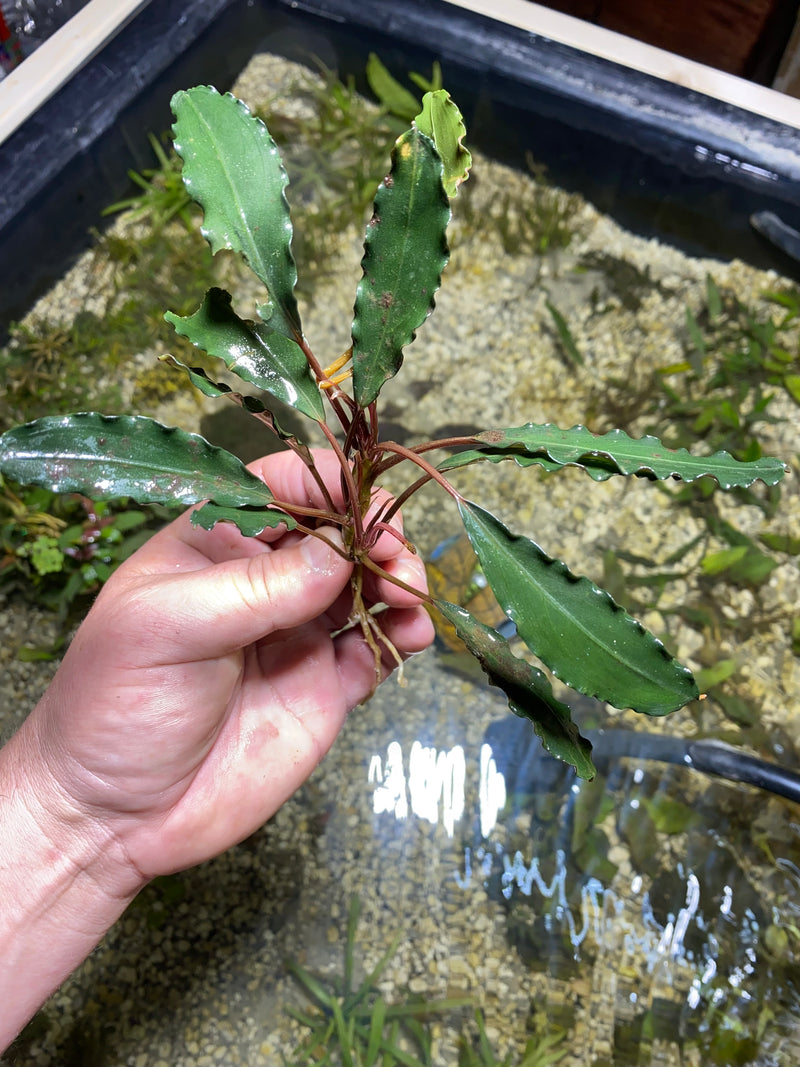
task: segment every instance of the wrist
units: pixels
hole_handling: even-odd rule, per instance
[[[126,862],[120,844],[103,829],[102,822],[77,809],[57,785],[36,745],[35,731],[27,722],[0,753],[0,898],[0,1002],[5,1006],[0,1018],[0,1050],[10,1041],[49,995],[91,951],[132,900],[142,884]]]

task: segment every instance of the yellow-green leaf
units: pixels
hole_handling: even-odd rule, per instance
[[[421,112],[414,121],[417,128],[432,140],[443,163],[443,183],[448,197],[453,198],[457,193],[459,185],[467,179],[472,161],[471,155],[462,142],[467,133],[462,116],[458,108],[444,89],[428,92],[423,96]]]

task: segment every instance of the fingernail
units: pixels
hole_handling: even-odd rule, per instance
[[[331,573],[337,562],[338,555],[330,545],[343,548],[343,541],[339,530],[333,527],[320,529],[318,532],[324,536],[329,544],[315,536],[308,535],[301,544],[301,551],[310,569],[317,573]]]

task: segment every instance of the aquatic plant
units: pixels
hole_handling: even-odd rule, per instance
[[[142,191],[108,206],[102,212],[103,216],[125,212],[132,221],[146,220],[155,231],[163,229],[169,221],[177,216],[188,230],[194,225],[191,208],[193,203],[182,181],[180,159],[173,153],[167,153],[158,138],[151,133],[148,138],[158,165],[139,171],[128,169],[128,178]]]
[[[569,1053],[569,1048],[565,1046],[566,1031],[555,1030],[538,1037],[530,1038],[521,1056],[516,1058],[510,1052],[501,1060],[496,1057],[487,1033],[482,1012],[478,1009],[474,1015],[478,1034],[471,1040],[464,1034],[459,1043],[458,1067],[551,1067],[561,1061]]]
[[[290,1015],[311,1031],[294,1050],[291,1061],[284,1060],[285,1067],[307,1067],[311,1064],[337,1064],[343,1067],[386,1067],[397,1064],[407,1067],[432,1067],[431,1036],[426,1023],[433,1016],[472,1004],[468,998],[452,998],[437,1000],[410,996],[403,1002],[388,1004],[380,992],[378,983],[398,948],[400,935],[396,935],[375,966],[360,982],[356,984],[356,934],[360,911],[360,898],[354,895],[350,903],[346,931],[342,974],[331,978],[318,977],[292,959],[286,966],[313,1004],[313,1011],[289,1009]],[[401,1034],[415,1046],[418,1055],[411,1054],[401,1043]]]
[[[708,476],[728,491],[757,481],[774,486],[786,471],[778,459],[758,458],[742,463],[724,451],[699,457],[684,449],[669,451],[654,437],[635,439],[617,430],[598,436],[579,426],[564,430],[548,424],[501,427],[409,447],[380,436],[380,389],[401,369],[405,350],[431,311],[448,255],[446,232],[453,199],[471,166],[461,114],[443,89],[427,93],[412,127],[398,137],[391,154],[391,170],[378,187],[366,233],[362,278],[356,291],[351,347],[325,366],[311,350],[302,330],[295,290],[297,280],[284,166],[268,129],[237,98],[201,86],[173,96],[174,134],[187,192],[204,210],[204,234],[212,249],[238,252],[267,289],[257,323],[237,316],[229,293],[213,287],[193,315],[165,314],[177,333],[222,363],[246,385],[266,391],[318,426],[340,463],[345,502],[341,509],[332,502],[306,445],[282,429],[263,402],[169,356],[204,395],[232,400],[282,437],[314,475],[328,506],[300,511],[278,498],[232,454],[196,436],[140,416],[107,416],[95,413],[43,417],[0,436],[0,468],[9,478],[100,499],[128,496],[142,503],[202,504],[192,512],[193,523],[209,530],[218,522],[232,522],[248,537],[280,525],[320,538],[319,526],[334,524],[342,530],[345,556],[353,561],[351,626],[359,627],[374,654],[376,684],[384,653],[397,656],[376,615],[365,610],[361,590],[368,570],[396,582],[371,559],[370,551],[380,536],[398,536],[390,520],[421,486],[434,482],[454,501],[489,584],[526,647],[571,689],[650,715],[666,715],[700,695],[690,671],[670,656],[664,646],[587,578],[577,577],[529,538],[512,533],[495,516],[464,497],[448,476],[469,464],[510,462],[552,471],[575,465],[596,481],[622,476],[693,481]],[[421,599],[448,621],[493,683],[504,691],[514,712],[530,719],[548,751],[575,766],[582,778],[594,775],[590,751],[544,673],[516,654],[508,640],[458,605],[423,593]],[[371,507],[382,477],[402,463],[412,467],[414,478],[393,504]],[[429,457],[436,449],[447,454],[436,464]]]
[[[41,487],[19,487],[0,476],[0,588],[5,590],[21,586],[39,602],[58,611],[65,623],[74,602],[81,597],[95,593],[117,566],[142,544],[161,524],[176,513],[157,504],[134,508],[126,499],[94,502],[83,496],[70,494],[59,496]],[[43,650],[22,650],[22,658],[40,657],[45,654]]]
[[[700,291],[684,306],[676,332],[684,356],[666,366],[646,367],[631,349],[628,375],[606,381],[602,390],[594,389],[589,415],[602,426],[634,424],[673,447],[685,447],[700,439],[707,451],[727,450],[742,460],[761,456],[760,427],[785,421],[789,404],[775,404],[782,392],[795,404],[800,403],[800,290],[791,286],[765,292],[747,303],[708,274]],[[734,630],[737,643],[778,623],[792,632],[794,654],[800,654],[800,624],[796,623],[793,603],[778,608],[759,592],[769,589],[772,571],[800,554],[800,539],[791,535],[744,529],[735,512],[721,507],[706,479],[669,490],[671,506],[689,511],[697,529],[669,555],[657,562],[625,547],[605,551],[603,585],[633,615],[654,609],[675,617],[705,637],[704,646],[697,654],[703,669],[695,677],[713,700],[693,708],[699,723],[712,702],[739,728],[757,727],[745,737],[750,746],[760,749],[766,737],[759,727],[760,710],[751,705],[736,677],[741,664],[732,658],[720,658],[720,634]],[[592,252],[581,257],[581,266],[604,271],[607,289],[629,310],[638,310],[643,295],[655,288],[668,295],[662,285],[627,261]],[[740,504],[757,506],[768,520],[775,517],[780,506],[781,484],[755,489],[740,487],[732,491]],[[752,593],[749,610],[730,613],[728,606],[736,588]],[[556,324],[563,352],[578,346],[567,324]],[[690,578],[694,590],[687,596],[665,598],[663,593]]]
[[[300,268],[299,284],[310,291],[315,278],[329,270],[330,255],[341,232],[350,226],[362,227],[372,203],[375,189],[385,170],[385,145],[399,135],[420,111],[420,100],[394,78],[375,53],[371,53],[364,73],[378,106],[357,91],[355,77],[344,79],[316,58],[317,77],[301,76],[294,81],[290,91],[294,99],[308,104],[306,108],[272,110],[269,104],[254,113],[264,120],[292,173],[294,226],[292,254]],[[409,80],[424,90],[441,89],[441,69],[435,63],[429,79],[412,71]]]

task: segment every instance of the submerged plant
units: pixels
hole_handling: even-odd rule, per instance
[[[311,1031],[293,1052],[291,1067],[308,1067],[313,1064],[347,1067],[391,1067],[397,1063],[408,1067],[432,1067],[432,1040],[427,1023],[430,1018],[472,1004],[468,998],[433,1000],[412,996],[399,1003],[387,1003],[377,986],[400,943],[400,933],[396,935],[374,968],[357,984],[355,978],[356,933],[360,911],[360,898],[354,895],[349,906],[342,975],[329,979],[316,976],[292,959],[286,965],[313,1005],[313,1011],[289,1009],[290,1015]],[[405,1043],[414,1044],[418,1055],[413,1055],[403,1047]]]
[[[570,1051],[565,1045],[566,1032],[559,1030],[529,1039],[521,1056],[516,1058],[510,1052],[501,1061],[495,1054],[486,1031],[483,1015],[478,1009],[475,1014],[477,1036],[471,1041],[463,1034],[459,1044],[458,1067],[552,1067],[563,1059]]]
[[[267,290],[257,323],[237,316],[229,293],[212,287],[194,315],[166,314],[178,333],[227,366],[242,382],[266,391],[318,425],[339,461],[346,504],[337,509],[320,481],[310,449],[280,428],[264,403],[171,358],[206,396],[228,398],[281,435],[315,475],[329,506],[300,511],[278,498],[232,454],[196,436],[143,417],[87,413],[38,419],[0,436],[0,468],[9,478],[100,499],[124,496],[146,503],[203,504],[192,513],[193,523],[209,530],[219,521],[232,522],[248,537],[280,525],[319,537],[318,525],[340,526],[348,559],[353,560],[351,626],[360,627],[375,657],[377,683],[383,651],[394,651],[376,616],[364,608],[361,591],[365,570],[375,571],[394,582],[369,556],[378,536],[398,536],[389,521],[412,494],[435,481],[455,502],[485,576],[524,644],[562,681],[579,692],[650,715],[665,715],[699,696],[692,674],[608,595],[462,495],[447,475],[470,463],[515,461],[522,468],[536,464],[550,471],[577,465],[598,482],[616,475],[688,481],[710,476],[726,491],[760,480],[772,486],[785,474],[782,462],[767,457],[740,463],[724,451],[701,457],[666,449],[654,436],[635,440],[619,430],[596,436],[580,426],[565,431],[548,424],[497,428],[408,447],[380,436],[379,396],[383,385],[401,369],[404,350],[431,311],[448,254],[445,236],[451,201],[471,165],[460,114],[444,89],[426,93],[419,116],[394,144],[390,174],[379,185],[366,235],[362,277],[356,292],[351,347],[326,366],[311,350],[302,331],[295,291],[297,281],[284,167],[268,129],[240,101],[201,86],[173,97],[175,148],[182,158],[185,189],[204,211],[204,233],[214,253],[223,248],[241,254]],[[420,598],[447,620],[516,713],[530,719],[548,751],[574,765],[583,778],[594,774],[589,748],[542,672],[515,654],[508,640],[460,606],[423,593]],[[393,503],[370,509],[380,478],[402,463],[415,470],[412,482]],[[436,464],[429,455],[437,449],[448,453]]]
[[[192,201],[182,181],[180,161],[174,154],[167,154],[157,137],[151,133],[148,138],[158,165],[140,172],[130,169],[127,177],[140,189],[139,193],[110,205],[102,211],[104,216],[126,211],[129,221],[148,220],[154,230],[160,232],[173,217],[178,217],[187,229],[191,229],[193,222],[191,209]]]
[[[134,508],[125,499],[95,502],[79,495],[57,496],[42,487],[25,489],[9,484],[0,474],[0,590],[21,586],[41,604],[58,610],[64,622],[77,598],[95,593],[120,563],[130,555],[168,518],[176,514],[158,505]]]

